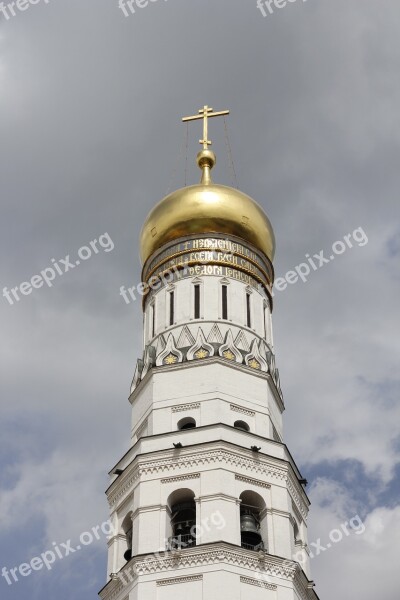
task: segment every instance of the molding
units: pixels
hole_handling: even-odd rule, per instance
[[[200,407],[200,402],[195,402],[197,403],[192,403],[176,405],[172,407],[172,412],[178,412],[182,411],[199,409]]]
[[[271,488],[271,484],[268,483],[260,480],[253,479],[249,477],[238,474],[236,474],[235,477],[236,480],[244,482],[253,485],[269,489]]]
[[[256,413],[253,411],[240,406],[234,404],[230,404],[230,408],[232,411],[247,415],[248,416],[254,417]]]
[[[148,426],[148,417],[146,417],[142,423],[138,428],[134,434],[135,435],[137,439],[141,438],[143,432]]]
[[[175,483],[176,482],[200,478],[200,473],[193,473],[195,474],[190,474],[186,475],[176,476],[168,478],[161,479],[161,484]]]
[[[204,566],[225,564],[244,569],[250,570],[249,576],[242,575],[240,579],[242,583],[263,587],[273,585],[266,582],[261,582],[254,578],[254,573],[260,573],[263,578],[267,576],[284,580],[292,585],[302,600],[318,600],[312,587],[313,583],[308,580],[297,562],[268,554],[264,554],[261,565],[259,554],[225,542],[210,543],[182,550],[179,556],[179,569],[194,568],[201,570]],[[100,597],[104,600],[115,600],[121,592],[129,593],[140,581],[140,576],[165,573],[176,574],[177,564],[177,559],[170,550],[162,553],[142,555],[134,557],[121,570],[118,574],[114,574],[112,578],[100,592]],[[167,585],[184,582],[193,577],[202,578],[203,572],[191,575],[176,577],[166,577],[157,581],[157,585]],[[131,585],[126,584],[130,579]],[[121,583],[126,582],[125,586]]]
[[[149,455],[137,456],[131,464],[126,468],[127,474],[122,481],[116,480],[117,486],[108,492],[108,498],[111,509],[118,502],[142,476],[175,472],[175,476],[179,476],[179,471],[187,469],[193,472],[204,466],[217,464],[219,469],[224,463],[236,471],[243,469],[243,476],[253,473],[260,477],[272,479],[284,483],[291,498],[306,522],[308,511],[305,502],[296,489],[299,485],[295,474],[290,471],[291,467],[289,463],[282,459],[276,459],[260,454],[255,458],[249,456],[250,451],[246,449],[238,449],[232,450],[223,443],[218,447],[214,447],[204,450],[188,447],[185,455],[185,447],[180,452],[179,458],[171,450],[155,459],[149,459]]]
[[[158,580],[156,583],[157,586],[173,585],[177,584],[190,582],[195,581],[201,581],[203,580],[203,576],[204,575],[201,574],[197,575],[188,576],[174,577],[176,578]]]
[[[300,512],[297,508],[295,504],[292,499],[292,508],[294,515],[300,524],[302,523],[303,518]]]
[[[258,553],[221,542],[212,544],[202,545],[182,551],[179,558],[179,562],[180,568],[199,567],[210,564],[225,563],[244,568],[250,568],[253,572],[260,569],[260,561]],[[161,556],[147,555],[146,558],[136,558],[134,567],[136,572],[140,575],[145,575],[159,572],[163,570],[176,569],[176,559],[170,552],[166,552]],[[265,555],[265,560],[263,560],[263,573],[292,581],[295,575],[298,565],[293,561],[268,555]]]
[[[277,586],[273,584],[270,584],[261,580],[259,580],[244,576],[240,576],[240,582],[243,583],[253,585],[267,589],[274,591],[278,590],[277,589]]]

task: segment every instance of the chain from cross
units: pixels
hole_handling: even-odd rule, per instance
[[[193,120],[203,119],[203,139],[199,140],[199,144],[203,144],[203,149],[208,149],[208,146],[212,145],[212,142],[208,138],[208,120],[209,118],[221,116],[230,114],[230,110],[226,110],[218,112],[214,112],[213,109],[206,105],[198,111],[199,113],[198,115],[190,116],[182,118],[182,122],[195,121]]]

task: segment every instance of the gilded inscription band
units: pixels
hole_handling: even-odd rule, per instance
[[[273,270],[271,264],[261,255],[258,252],[251,250],[242,244],[223,239],[215,238],[199,238],[179,242],[158,253],[153,259],[145,265],[144,272],[144,279],[148,279],[154,271],[162,265],[166,260],[176,258],[194,252],[198,252],[197,259],[201,262],[206,262],[210,257],[209,252],[214,251],[212,260],[221,260],[221,255],[234,255],[240,258],[243,258],[266,273],[266,276],[269,281],[273,281]]]

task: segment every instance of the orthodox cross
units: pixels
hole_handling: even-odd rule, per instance
[[[199,140],[199,144],[203,144],[203,149],[207,150],[208,146],[212,145],[212,142],[208,140],[208,119],[214,117],[227,115],[231,112],[228,110],[218,112],[214,112],[213,109],[206,105],[198,111],[199,113],[198,115],[190,116],[182,118],[182,122],[195,121],[193,120],[203,119],[203,139]]]

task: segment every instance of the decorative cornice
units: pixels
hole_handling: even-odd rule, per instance
[[[157,586],[175,585],[176,584],[185,583],[195,581],[201,581],[203,578],[203,574],[198,574],[200,575],[185,576],[159,580],[156,583]]]
[[[236,480],[240,481],[257,486],[265,488],[271,488],[271,485],[269,483],[259,480],[253,479],[249,477],[238,474],[236,474],[235,477]]]
[[[216,544],[204,545],[182,551],[179,557],[179,564],[180,568],[186,568],[211,564],[226,563],[244,568],[250,568],[253,572],[260,570],[260,560],[258,554],[253,551],[248,551],[238,547],[236,548],[225,543],[218,543]],[[176,569],[176,558],[169,551],[160,556],[149,555],[144,559],[140,559],[135,560],[134,568],[136,573],[140,575],[145,575],[171,569]],[[262,573],[291,580],[293,580],[297,568],[297,563],[275,557],[267,554],[263,560]]]
[[[256,458],[250,457],[248,450],[234,451],[224,447],[211,448],[201,451],[197,448],[188,450],[186,455],[184,449],[180,452],[179,459],[170,451],[159,458],[151,460],[148,456],[138,456],[127,470],[126,475],[116,487],[110,490],[108,497],[111,509],[124,496],[141,476],[169,473],[174,477],[179,476],[179,471],[185,470],[196,471],[202,466],[225,463],[237,471],[241,469],[244,473],[254,473],[263,478],[275,479],[286,483],[288,491],[293,501],[306,522],[308,511],[305,502],[296,489],[297,481],[294,476],[289,470],[289,464],[285,461],[282,466],[275,463],[281,463],[280,459],[274,459],[258,454]]]
[[[192,474],[177,476],[161,479],[161,483],[164,484],[172,483],[182,481],[201,478],[200,477],[200,473],[196,473]]]
[[[277,590],[277,586],[273,584],[270,584],[264,581],[255,579],[249,577],[241,576],[240,579],[241,583],[244,583],[256,586],[275,591]]]
[[[231,404],[230,403],[230,408],[232,411],[247,415],[248,416],[254,417],[256,413],[253,411],[237,405]]]
[[[196,403],[192,403],[176,405],[172,407],[172,412],[178,412],[182,411],[199,409],[200,408],[200,404],[201,403],[197,402]]]
[[[148,575],[165,573],[169,571],[175,574],[178,560],[180,569],[199,568],[208,565],[228,564],[243,569],[250,569],[252,577],[243,575],[240,576],[240,581],[245,584],[253,585],[274,591],[279,587],[266,580],[271,577],[282,579],[292,583],[301,600],[318,600],[313,588],[313,583],[308,580],[298,563],[272,555],[264,554],[261,562],[259,554],[224,542],[220,542],[194,547],[181,551],[178,558],[172,551],[135,557],[117,574],[112,574],[111,579],[99,594],[103,600],[115,600],[118,596],[131,591],[129,583],[136,584],[141,575]],[[156,586],[172,585],[192,581],[200,580],[204,577],[203,573],[174,577],[166,577],[156,580]]]

